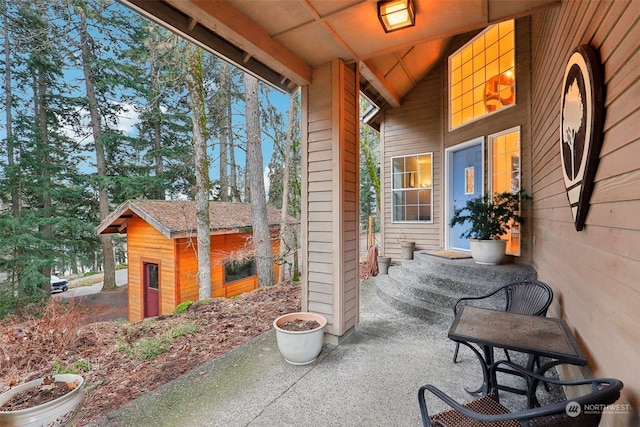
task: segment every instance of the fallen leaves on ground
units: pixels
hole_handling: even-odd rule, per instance
[[[29,316],[25,319],[12,318],[4,319],[0,332],[0,393],[17,384],[57,372],[77,372],[85,378],[85,400],[73,425],[81,426],[95,420],[196,367],[225,353],[270,329],[274,319],[280,315],[300,310],[300,286],[295,284],[282,284],[265,288],[230,299],[218,298],[192,304],[183,314],[162,316],[134,323],[112,321],[91,323],[93,319],[100,319],[100,308],[84,306],[80,303],[64,303],[51,299],[41,316]]]

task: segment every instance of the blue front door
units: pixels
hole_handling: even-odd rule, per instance
[[[483,190],[483,147],[481,142],[479,143],[453,152],[451,163],[450,204],[449,202],[450,209],[448,218],[451,218],[454,209],[462,207],[468,200],[481,195]],[[456,249],[469,250],[469,241],[459,236],[470,227],[468,222],[462,225],[458,224],[450,231],[451,245],[452,249]]]

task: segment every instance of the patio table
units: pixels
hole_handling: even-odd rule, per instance
[[[556,365],[566,363],[577,365],[587,365],[587,359],[565,321],[561,319],[519,314],[470,306],[464,306],[457,314],[448,334],[449,338],[472,349],[480,361],[483,372],[483,384],[479,389],[471,393],[480,392],[484,394],[501,389],[520,394],[526,394],[530,407],[537,405],[535,395],[536,381],[527,384],[527,390],[522,390],[498,384],[492,379],[491,368],[494,363],[493,347],[497,347],[529,354],[526,370],[534,372],[535,356],[550,358],[551,361],[539,367],[535,372],[541,375]],[[471,344],[475,344],[482,349],[482,354],[475,346]]]

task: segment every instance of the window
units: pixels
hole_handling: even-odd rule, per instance
[[[248,260],[238,261],[231,261],[225,262],[225,275],[224,280],[225,284],[231,283],[239,280],[254,276],[256,275],[256,269],[255,260],[252,258]]]
[[[509,191],[514,193],[520,191],[521,187],[520,137],[520,128],[514,128],[489,136],[489,145],[491,152],[491,190],[493,194]],[[507,244],[506,253],[513,255],[520,255],[520,225],[514,225],[507,233],[500,238],[507,240]]]
[[[396,222],[417,221],[432,222],[432,153],[422,154],[392,158],[392,220]]]
[[[467,123],[493,113],[507,106],[515,104],[515,40],[514,21],[510,20],[489,27],[455,53],[449,57],[449,111],[450,129],[454,129]]]

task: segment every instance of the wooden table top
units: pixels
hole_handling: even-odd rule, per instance
[[[455,341],[469,342],[523,352],[555,359],[568,363],[579,365],[587,365],[587,359],[565,321],[561,319],[519,314],[470,306],[464,306],[458,313],[447,337]]]

